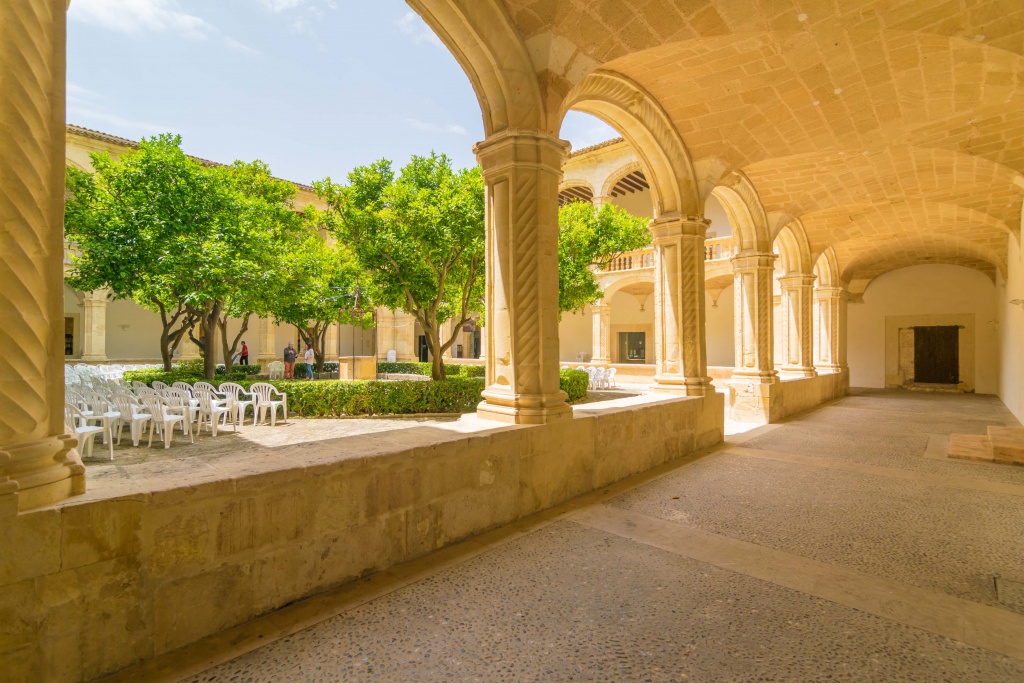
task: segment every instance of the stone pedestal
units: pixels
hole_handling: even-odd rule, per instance
[[[773,331],[773,267],[776,256],[770,253],[740,254],[732,259],[734,271],[735,322],[734,334],[736,364],[732,377],[726,382],[732,391],[731,417],[736,420],[750,422],[767,422],[770,414],[771,387],[779,380],[774,365]]]
[[[375,357],[371,356],[343,356],[338,359],[339,365],[339,379],[344,380],[375,380],[377,373],[377,362]]]
[[[513,423],[543,423],[572,417],[572,410],[559,386],[557,200],[562,163],[570,145],[541,131],[501,131],[474,147],[486,184],[486,287],[487,385],[478,409],[479,417]]]
[[[846,344],[847,299],[846,292],[840,287],[819,287],[814,289],[814,294],[815,365],[820,371],[831,372],[843,372],[847,370]]]
[[[783,335],[784,352],[781,372],[790,377],[812,377],[816,375],[812,354],[813,341],[812,332],[813,289],[815,275],[796,274],[783,276],[779,278],[782,295]]]
[[[709,223],[704,217],[669,215],[656,218],[651,225],[655,255],[655,341],[656,373],[653,390],[692,396],[701,396],[714,391],[707,373],[705,338],[704,241]]]
[[[65,0],[0,3],[0,81],[4,82],[0,106],[0,249],[0,326],[6,333],[0,336],[0,518],[27,509],[50,504],[85,491],[85,470],[75,449],[76,439],[65,434],[64,413],[63,209],[65,164]]]
[[[592,353],[591,362],[600,365],[607,365],[611,363],[611,305],[603,302],[592,305],[593,327]]]
[[[107,290],[98,290],[85,295],[83,302],[83,316],[82,321],[83,343],[83,351],[81,361],[86,362],[102,362],[107,360],[105,353],[106,314],[108,301],[107,296]]]

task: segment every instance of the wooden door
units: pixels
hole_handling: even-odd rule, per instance
[[[914,382],[919,383],[957,384],[959,380],[959,328],[955,326],[929,326],[927,327],[915,327],[914,342]]]

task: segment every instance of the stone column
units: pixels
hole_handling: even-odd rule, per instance
[[[611,305],[603,301],[592,305],[593,334],[592,343],[592,353],[591,362],[600,365],[609,365],[611,361]]]
[[[486,327],[482,326],[480,329],[481,334],[480,337],[480,351],[479,360],[486,361],[487,359],[487,340],[488,336]]]
[[[819,287],[814,289],[815,366],[821,371],[830,372],[842,372],[847,370],[846,345],[847,295],[845,291],[838,287]]]
[[[82,330],[83,336],[83,351],[81,359],[84,362],[100,362],[108,360],[105,353],[106,312],[108,301],[107,296],[108,290],[97,290],[85,294],[83,302]]]
[[[776,258],[774,254],[755,253],[737,256],[731,259],[734,271],[734,290],[735,310],[734,337],[736,362],[733,377],[771,384],[777,381],[777,373],[774,367],[773,330],[773,265]]]
[[[567,395],[559,387],[557,199],[562,163],[570,145],[541,131],[500,131],[474,147],[486,185],[486,287],[487,383],[478,412],[480,417],[514,423],[543,423],[572,416],[572,409],[566,402]]]
[[[51,504],[85,490],[85,470],[75,449],[76,439],[65,434],[64,415],[63,209],[65,161],[65,0],[32,0],[0,3],[0,140],[0,278],[0,503],[0,518],[15,515],[17,511]]]
[[[803,274],[791,274],[779,278],[782,295],[782,302],[784,351],[782,372],[792,377],[812,377],[816,375],[813,363],[812,349],[813,345],[812,328],[813,298],[813,284],[816,276]]]
[[[699,216],[666,215],[651,222],[655,259],[655,336],[656,374],[653,390],[692,396],[701,396],[714,391],[707,373],[705,337],[704,242],[709,221]]]
[[[259,353],[257,357],[257,362],[262,366],[279,359],[276,347],[276,327],[272,319],[266,318],[259,318],[258,339]],[[267,370],[264,366],[263,371]]]
[[[337,362],[339,359],[339,352],[340,326],[336,323],[328,326],[324,339],[324,362]]]
[[[601,208],[604,204],[612,202],[613,198],[607,195],[595,195],[592,199],[592,204],[597,208]]]

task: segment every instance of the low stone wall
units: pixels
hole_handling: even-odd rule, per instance
[[[576,407],[573,419],[542,426],[507,426],[466,416],[460,421],[397,431],[279,449],[244,463],[245,470],[219,470],[215,462],[168,487],[142,483],[107,491],[95,490],[57,506],[24,513],[0,524],[0,679],[58,682],[88,680],[179,647],[294,601],[424,554],[496,526],[501,525],[722,441],[723,399],[717,394],[704,398],[636,397]]]
[[[823,373],[811,378],[784,379],[772,388],[771,421],[774,422],[807,410],[845,395],[849,392],[849,372]]]

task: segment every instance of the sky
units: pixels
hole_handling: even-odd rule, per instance
[[[401,0],[72,0],[68,16],[67,122],[132,139],[168,132],[181,134],[186,153],[219,162],[262,159],[278,177],[304,183],[330,176],[340,181],[353,167],[386,157],[401,167],[413,154],[448,153],[457,167],[475,165],[471,145],[484,138],[480,110],[468,79],[456,61],[423,21]],[[561,133],[576,149],[618,136],[608,125],[583,113],[569,112]]]

